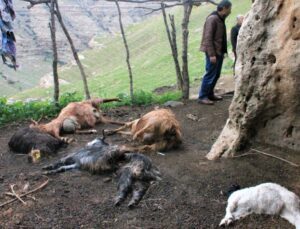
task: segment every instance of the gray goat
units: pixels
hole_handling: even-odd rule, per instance
[[[61,159],[57,162],[43,168],[44,170],[48,170],[43,174],[55,174],[57,173],[75,169],[86,170],[92,173],[101,173],[114,171],[118,170],[118,195],[115,201],[116,206],[120,205],[126,198],[130,191],[132,194],[132,198],[127,207],[132,207],[138,204],[150,186],[151,181],[160,180],[160,174],[158,169],[154,166],[149,158],[142,154],[128,153],[126,148],[115,145],[109,145],[103,139],[98,138],[88,143],[87,143],[85,147],[76,152],[69,155]]]

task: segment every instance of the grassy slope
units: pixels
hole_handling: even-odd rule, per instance
[[[1,90],[0,92],[0,96],[9,96],[20,92],[21,89],[24,90],[31,88],[33,87],[31,86],[38,84],[40,77],[44,75],[47,71],[51,71],[52,65],[51,66],[51,61],[36,60],[36,59],[35,55],[30,64],[21,62],[24,59],[18,59],[18,63],[22,66],[16,71],[15,71],[1,64],[0,72],[2,72],[4,76],[8,77],[11,80],[16,82],[13,84],[8,84],[8,83],[0,74],[0,86]]]
[[[176,78],[170,48],[167,39],[164,26],[161,15],[157,15],[140,24],[129,26],[126,30],[127,38],[131,54],[131,61],[133,69],[134,84],[134,88],[138,90],[150,91],[158,87],[166,85],[171,85],[176,83]],[[104,46],[100,49],[88,50],[82,53],[84,57],[82,61],[89,76],[88,83],[93,96],[114,96],[120,93],[128,93],[129,87],[128,73],[126,64],[124,47],[119,33],[113,37],[109,36],[97,38],[97,41]],[[216,7],[208,4],[193,9],[190,21],[189,58],[189,68],[191,83],[196,78],[200,78],[204,72],[204,54],[198,51],[203,25],[206,16]],[[72,83],[61,87],[61,92],[72,91],[78,91],[82,92],[82,85],[80,75],[76,66],[69,65],[60,70],[60,77]],[[251,5],[250,1],[232,0],[234,6],[231,14],[227,20],[227,27],[228,33],[235,22],[235,16],[238,14],[244,14],[249,10]],[[39,97],[52,96],[52,89],[35,89],[37,88],[23,92],[14,97],[18,98]],[[179,51],[181,46],[181,29],[182,7],[176,9],[172,9],[171,13],[175,13]],[[228,57],[224,63],[223,74],[227,74],[231,73],[232,60]]]

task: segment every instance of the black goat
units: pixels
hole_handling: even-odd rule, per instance
[[[57,162],[43,168],[45,170],[44,174],[53,174],[74,169],[80,169],[89,171],[93,173],[100,173],[112,171],[119,169],[118,172],[119,176],[118,187],[118,195],[114,204],[117,205],[124,201],[130,191],[132,191],[132,198],[127,207],[132,207],[138,204],[148,189],[151,181],[160,179],[160,174],[157,168],[153,167],[150,159],[144,155],[139,154],[129,153],[125,148],[114,145],[109,145],[102,139],[98,138],[86,144],[84,148],[61,159]],[[131,187],[134,186],[134,189]]]
[[[117,161],[121,160],[124,155],[125,151],[123,151],[117,146],[112,146],[106,143],[103,139],[97,138],[92,141],[86,144],[86,146],[78,151],[71,154],[61,159],[55,163],[45,167],[42,169],[47,170],[44,174],[53,174],[61,172],[64,172],[68,170],[76,169],[80,169],[89,171],[92,173],[101,173],[109,171],[112,171],[117,168]]]
[[[46,133],[40,131],[36,129],[24,128],[17,131],[11,138],[8,144],[11,151],[22,154],[29,154],[28,160],[35,162],[38,157],[42,156],[46,156],[55,154],[60,148],[66,146],[67,143],[63,140],[58,139]]]
[[[130,192],[132,192],[132,197],[127,207],[132,207],[138,204],[145,194],[149,187],[151,181],[161,180],[160,173],[158,169],[154,166],[152,164],[151,160],[146,156],[142,154],[130,153],[126,153],[125,158],[126,164],[122,166],[122,168],[118,171],[119,175],[118,188],[118,195],[115,201],[116,206],[120,205],[125,199]],[[133,190],[132,186],[135,186]]]

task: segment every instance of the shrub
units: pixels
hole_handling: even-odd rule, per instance
[[[10,122],[18,121],[28,119],[33,119],[37,120],[42,117],[53,117],[57,115],[63,107],[64,107],[69,103],[75,101],[81,101],[83,96],[80,96],[76,93],[66,93],[61,96],[58,107],[54,102],[50,100],[40,101],[25,102],[19,101],[11,104],[7,103],[7,98],[0,98],[0,126]]]
[[[166,102],[171,100],[175,100],[176,101],[181,99],[181,92],[177,91],[178,92],[168,92],[162,95],[157,95],[150,92],[140,91],[138,91],[134,93],[134,98],[132,103],[130,96],[127,94],[122,93],[117,96],[121,101],[121,102],[108,103],[101,105],[101,108],[105,110],[111,108],[121,106],[128,106],[132,105],[137,106],[147,105],[156,104],[162,104]]]
[[[10,122],[21,121],[21,120],[32,119],[37,120],[42,117],[47,118],[55,117],[60,111],[64,107],[71,102],[79,101],[83,101],[83,96],[79,95],[76,91],[72,93],[66,93],[61,96],[57,106],[53,101],[49,100],[41,101],[25,102],[19,101],[8,105],[6,98],[0,98],[0,126]],[[101,107],[103,109],[107,109],[120,106],[125,106],[134,105],[139,106],[143,105],[160,104],[170,100],[178,100],[182,97],[180,92],[169,92],[162,95],[156,95],[152,93],[148,92],[141,91],[137,91],[134,95],[133,103],[132,103],[129,95],[125,94],[119,94],[118,96],[121,100],[121,102],[117,102],[102,104]]]

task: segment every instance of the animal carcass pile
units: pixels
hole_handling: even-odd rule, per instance
[[[132,196],[128,206],[132,207],[139,203],[153,181],[160,180],[160,172],[152,163],[149,157],[139,153],[147,153],[162,150],[167,150],[178,147],[182,142],[182,136],[179,123],[172,111],[165,109],[157,109],[146,114],[139,119],[126,123],[108,120],[102,116],[99,104],[106,102],[116,101],[119,99],[94,99],[86,101],[70,103],[61,111],[57,118],[45,124],[40,124],[36,121],[28,127],[18,130],[11,138],[9,142],[10,149],[14,152],[28,154],[30,161],[37,162],[43,156],[53,156],[61,147],[65,147],[69,144],[73,142],[73,139],[61,136],[67,133],[96,133],[96,131],[87,128],[94,128],[97,123],[107,123],[120,124],[125,125],[120,128],[112,131],[105,131],[112,134],[115,133],[125,133],[121,130],[131,127],[130,135],[142,145],[137,147],[122,145],[109,145],[104,140],[104,130],[102,139],[97,138],[92,141],[87,143],[85,147],[62,158],[55,163],[44,167],[44,174],[49,175],[76,169],[82,170],[86,170],[92,173],[102,173],[117,172],[118,176],[118,194],[115,200],[115,205],[121,204],[126,198],[129,193]]]
[[[129,193],[132,192],[132,197],[127,207],[132,207],[138,204],[148,189],[152,181],[160,180],[160,172],[152,163],[150,159],[144,155],[135,153],[129,153],[124,147],[115,145],[109,145],[102,139],[98,138],[88,143],[87,143],[85,147],[59,160],[55,163],[42,168],[47,171],[43,173],[48,175],[75,169],[86,170],[92,173],[105,173],[117,171],[119,179],[118,182],[118,194],[115,200],[115,205],[118,205],[123,202]]]
[[[81,134],[96,133],[96,130],[89,128],[94,128],[97,123],[106,123],[123,124],[122,122],[112,121],[104,118],[99,107],[99,104],[119,100],[116,98],[111,99],[93,99],[81,102],[71,102],[64,108],[63,108],[58,117],[45,124],[40,124],[37,122],[33,121],[29,128],[19,129],[12,137],[9,142],[9,146],[12,151],[18,153],[29,154],[29,161],[35,161],[42,156],[54,155],[61,147],[74,141],[74,139],[60,136],[61,134],[70,133]]]

